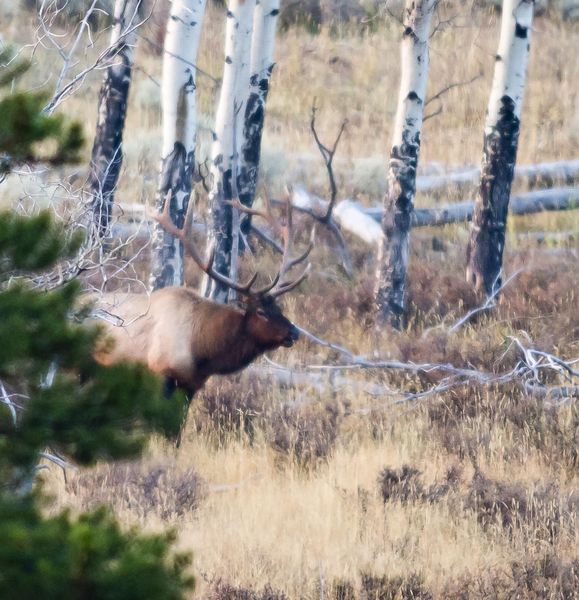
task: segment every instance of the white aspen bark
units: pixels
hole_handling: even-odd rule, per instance
[[[195,158],[197,120],[196,115],[196,72],[195,68],[205,9],[206,0],[173,0],[167,26],[164,48],[162,94],[163,126],[160,177],[156,205],[158,210],[162,210],[165,202],[170,202],[170,215],[177,226],[182,227],[185,213],[191,195]],[[156,289],[173,285],[182,285],[184,281],[183,256],[183,244],[156,224],[153,231],[152,252],[153,260],[150,287]]]
[[[389,190],[384,199],[384,211],[382,223],[384,235],[379,254],[376,281],[376,296],[377,322],[384,322],[389,318],[394,326],[398,326],[405,307],[405,291],[406,275],[409,253],[409,232],[416,188],[416,173],[419,156],[424,105],[428,78],[429,57],[428,46],[431,18],[438,0],[407,0],[404,12],[404,30],[401,45],[401,81],[388,172]]]
[[[530,45],[534,0],[504,0],[502,13],[500,38],[486,120],[480,184],[475,206],[467,252],[467,279],[481,292],[490,295],[501,286],[502,255],[504,250],[506,225],[511,187],[514,173],[520,126],[520,119]]]
[[[261,144],[265,115],[265,111],[271,76],[274,66],[274,50],[277,21],[280,7],[280,0],[257,0],[254,13],[251,53],[249,92],[243,122],[238,179],[239,198],[242,204],[251,207],[254,200],[258,176],[261,150]],[[250,215],[242,215],[241,224],[241,230],[245,235],[249,232],[251,221]]]
[[[208,245],[214,256],[214,267],[218,272],[230,275],[233,238],[239,232],[233,230],[233,210],[229,203],[233,198],[233,173],[238,171],[238,159],[241,148],[241,137],[238,124],[242,122],[248,97],[250,62],[250,44],[253,26],[253,14],[256,0],[231,0],[228,4],[225,38],[225,58],[222,84],[216,116],[211,166],[212,185],[209,197],[211,216],[211,226]],[[228,288],[206,277],[204,281],[205,294],[221,302],[227,302]]]
[[[109,54],[110,65],[106,70],[99,94],[98,115],[87,186],[91,198],[90,202],[94,225],[99,236],[105,238],[108,233],[111,217],[115,191],[119,176],[123,158],[122,143],[134,57],[134,49],[137,39],[137,32],[134,28],[138,21],[141,0],[116,0],[114,10],[114,21],[110,39]]]

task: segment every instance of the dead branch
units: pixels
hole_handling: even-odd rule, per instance
[[[501,285],[495,285],[499,282],[494,282],[493,289],[493,293],[487,296],[484,301],[480,306],[473,309],[452,325],[449,329],[449,333],[453,333],[463,325],[471,320],[476,315],[482,312],[488,311],[492,309],[496,306],[496,299],[504,288],[517,276],[522,272],[522,268],[508,277],[508,279]],[[500,272],[497,278],[498,280],[502,274]]]
[[[310,129],[323,160],[327,171],[330,188],[330,199],[325,208],[323,213],[321,214],[314,210],[304,209],[300,211],[307,214],[316,221],[326,226],[329,230],[336,241],[339,251],[342,265],[348,277],[353,277],[353,269],[347,246],[339,227],[336,223],[333,217],[333,210],[335,206],[337,197],[337,188],[333,168],[333,160],[343,133],[344,133],[347,123],[347,119],[343,120],[338,133],[331,148],[322,143],[316,129],[316,116],[317,108],[314,100],[311,113]]]
[[[558,211],[579,208],[579,188],[553,188],[555,189],[540,190],[512,196],[510,203],[510,213],[514,215],[524,215],[547,211]],[[412,227],[418,227],[437,226],[470,221],[474,210],[474,201],[465,201],[429,209],[415,209],[412,218]],[[379,222],[381,218],[381,208],[372,208],[363,210]]]
[[[437,116],[443,112],[444,107],[441,98],[448,92],[453,89],[469,85],[478,79],[482,77],[482,72],[474,77],[467,81],[455,82],[444,87],[431,97],[427,99],[424,105],[425,108],[431,103],[435,101],[439,101],[439,106],[435,111],[423,116],[423,122]]]
[[[398,399],[387,406],[432,397],[460,386],[476,384],[481,385],[503,385],[509,383],[518,383],[524,390],[531,384],[544,388],[543,377],[547,373],[562,377],[569,383],[579,376],[579,371],[572,366],[579,363],[579,358],[566,361],[550,353],[526,346],[517,338],[510,335],[511,345],[503,355],[505,355],[513,344],[518,348],[521,358],[512,369],[497,373],[484,371],[469,367],[458,367],[449,363],[417,363],[392,360],[370,360],[366,357],[354,353],[345,347],[325,340],[298,326],[301,334],[314,343],[338,352],[343,359],[343,363],[332,365],[306,365],[301,369],[310,371],[368,370],[372,369],[401,371],[413,375],[438,374],[442,377],[437,383],[420,392],[406,392],[402,390],[383,390],[384,395],[398,396]],[[572,397],[576,386],[567,386],[566,398]]]
[[[579,176],[579,159],[558,161],[516,166],[515,171],[515,180],[527,180],[530,185],[537,181],[544,181],[551,182],[558,181],[570,186]],[[433,191],[451,186],[474,186],[478,184],[480,177],[480,169],[476,167],[470,167],[454,172],[437,175],[426,175],[418,176],[416,180],[417,190],[422,191]]]
[[[315,125],[315,121],[317,108],[316,109],[315,100],[312,109],[310,125],[311,130],[326,167],[330,184],[330,200],[325,215],[319,217],[318,221],[325,223],[331,218],[332,210],[336,202],[337,190],[333,170],[333,159],[342,135],[347,124],[347,118],[343,121],[337,136],[331,149],[326,146],[320,141]]]
[[[425,107],[429,104],[437,100],[439,100],[447,93],[451,90],[460,87],[466,86],[471,84],[478,79],[482,78],[482,73],[478,74],[469,80],[451,83],[440,90],[435,94],[431,97],[427,99],[424,105]]]

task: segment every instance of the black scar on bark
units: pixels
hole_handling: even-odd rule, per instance
[[[515,32],[515,36],[523,39],[527,38],[528,32],[528,28],[522,26],[518,23],[516,23]]]
[[[412,134],[405,130],[401,145],[392,147],[390,158],[390,169],[393,175],[394,182],[387,196],[382,225],[386,238],[386,248],[385,265],[382,272],[383,282],[378,292],[377,301],[380,315],[391,314],[391,324],[396,328],[400,327],[401,318],[404,313],[406,269],[403,251],[404,244],[408,242],[415,191],[415,181],[420,145],[420,132]]]
[[[274,9],[270,12],[270,16],[277,16],[279,13],[279,9]]]
[[[260,91],[251,93],[247,101],[244,122],[244,135],[245,143],[242,150],[244,168],[240,172],[238,178],[239,201],[246,206],[251,207],[254,199],[257,182],[261,150],[261,141],[265,116],[265,105],[269,89],[269,77],[264,77],[260,79],[254,74],[251,79],[251,86]],[[250,215],[241,215],[240,227],[243,234],[249,234],[251,221]],[[272,64],[268,70],[268,76],[273,66]]]
[[[233,61],[232,60],[229,56],[226,56],[225,61],[226,64],[232,64]]]
[[[393,220],[393,224],[398,230],[407,231],[410,229],[411,217],[413,209],[413,202],[416,190],[416,173],[420,148],[420,133],[416,132],[412,137],[407,134],[403,135],[403,141],[401,145],[393,147],[391,153],[391,164],[396,165],[395,172],[399,193],[393,198],[394,202],[392,208],[394,211]]]
[[[108,68],[102,85],[99,94],[97,126],[92,151],[90,169],[87,186],[92,196],[91,208],[99,235],[103,238],[107,233],[111,217],[115,191],[123,159],[122,150],[123,131],[125,124],[128,96],[132,74],[132,66],[129,60],[127,45],[123,43],[113,47],[114,55],[121,58],[121,68],[117,74],[113,68]],[[101,117],[104,113],[104,119],[101,123]]]
[[[495,61],[498,62],[502,61],[502,58],[498,53],[495,57]]]
[[[499,117],[495,126],[484,138],[483,162],[479,192],[473,217],[473,225],[477,228],[473,230],[467,248],[467,263],[471,272],[479,275],[483,279],[479,283],[487,295],[493,293],[494,289],[501,286],[500,276],[506,233],[506,226],[511,187],[515,167],[520,125],[520,121],[515,112],[515,104],[512,98],[505,95],[500,100]]]
[[[228,275],[231,257],[232,243],[232,206],[228,203],[232,198],[232,170],[228,168],[223,174],[221,194],[217,194],[213,202],[212,209],[213,230],[215,238],[214,268],[220,273]],[[212,282],[212,297],[215,297],[226,289],[223,285],[216,281]]]
[[[194,151],[187,153],[185,146],[180,142],[175,142],[173,149],[162,161],[158,198],[170,202],[170,214],[172,219],[178,227],[182,227],[184,223],[184,217],[190,198],[192,177],[194,166]],[[154,257],[153,274],[153,289],[159,289],[174,284],[174,271],[172,263],[175,253],[175,248],[172,236],[163,231],[163,242],[158,255]],[[181,192],[183,196],[183,206],[177,206],[177,192]],[[179,244],[179,251],[182,251]]]
[[[159,189],[160,193],[164,195],[171,190],[173,197],[177,191],[190,191],[194,163],[193,152],[188,154],[182,142],[175,142],[173,149],[170,154],[163,159]],[[180,227],[183,223],[175,223]]]
[[[422,101],[415,91],[410,91],[407,96],[407,99],[411,101],[415,101],[419,103],[420,104],[422,104]]]

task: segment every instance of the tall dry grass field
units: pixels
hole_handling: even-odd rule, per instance
[[[280,599],[429,598],[579,598],[579,406],[575,400],[559,405],[525,395],[517,385],[487,387],[468,385],[434,398],[396,405],[388,394],[370,395],[367,383],[416,392],[432,382],[391,371],[359,370],[346,373],[350,385],[338,385],[329,375],[325,385],[284,388],[249,374],[213,380],[192,404],[183,444],[178,450],[162,440],[152,440],[148,455],[139,462],[117,466],[104,464],[68,475],[67,483],[56,469],[44,476],[55,500],[51,510],[109,504],[126,527],[137,524],[148,529],[176,528],[180,546],[193,552],[198,598]],[[413,232],[408,321],[404,331],[375,331],[369,326],[372,252],[349,239],[357,271],[354,280],[345,279],[330,249],[321,243],[314,253],[312,277],[285,303],[287,312],[300,325],[357,353],[414,361],[448,362],[498,372],[513,366],[519,359],[508,335],[568,359],[579,356],[577,237],[538,245],[524,231],[578,231],[578,211],[512,219],[505,262],[507,274],[521,270],[506,289],[497,310],[452,333],[448,327],[478,302],[463,280],[465,225]],[[301,182],[322,195],[326,177],[309,131],[309,114],[315,97],[319,108],[318,128],[323,139],[331,141],[344,117],[350,122],[335,165],[341,195],[356,195],[365,202],[379,200],[385,186],[385,168],[399,76],[398,24],[382,17],[361,28],[349,25],[311,34],[301,28],[290,28],[279,36],[264,139],[263,180],[276,193],[287,183]],[[421,165],[428,172],[479,163],[483,123],[498,38],[498,15],[462,4],[445,8],[440,19],[453,18],[432,37],[430,96],[453,82],[475,81],[452,89],[426,112],[442,111],[424,124]],[[546,17],[535,20],[518,160],[520,164],[577,157],[579,143],[577,25]],[[124,202],[151,202],[154,196],[160,143],[160,57],[143,41],[139,47],[127,125],[125,166],[117,197]],[[219,79],[222,59],[223,9],[210,5],[202,47],[201,68]],[[101,76],[93,73],[62,108],[85,121],[90,140]],[[305,341],[270,358],[294,367],[337,362],[336,353]],[[199,76],[201,155],[207,151],[217,88],[209,78]],[[40,189],[41,177],[12,177],[0,187],[0,200],[4,206]],[[50,49],[35,52],[34,67],[25,81],[50,86],[59,66]],[[30,42],[34,26],[28,14],[15,9],[2,25],[3,36]],[[417,206],[472,196],[474,190],[450,190],[436,196],[418,196]],[[83,174],[83,168],[58,173],[59,177]],[[97,36],[96,53],[106,36]]]

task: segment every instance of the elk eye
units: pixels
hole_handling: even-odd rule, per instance
[[[259,308],[260,309],[257,309],[256,313],[258,316],[265,317],[266,315],[265,311],[263,309]]]

